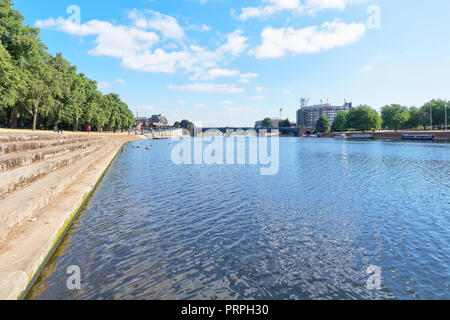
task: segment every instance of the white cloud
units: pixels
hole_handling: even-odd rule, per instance
[[[349,4],[368,1],[366,0],[306,0],[302,1],[298,0],[264,0],[262,2],[268,5],[256,7],[247,7],[243,8],[241,14],[236,17],[243,21],[244,21],[250,18],[260,18],[272,15],[284,10],[290,10],[299,13],[313,14],[320,10],[330,9],[345,10]]]
[[[198,109],[202,109],[206,108],[206,105],[202,104],[195,104],[193,107],[193,108]]]
[[[119,78],[114,81],[117,83],[122,84],[126,84],[126,81],[124,79],[120,78]]]
[[[248,46],[247,42],[248,38],[244,36],[242,30],[237,30],[232,33],[231,33],[226,36],[227,40],[227,42],[218,49],[219,52],[224,53],[229,53],[235,56],[241,54]]]
[[[206,32],[210,31],[211,29],[211,27],[207,25],[203,24],[201,27],[201,31]]]
[[[369,72],[373,70],[373,67],[370,65],[366,65],[368,66],[364,66],[361,70],[361,72]]]
[[[241,74],[240,77],[244,79],[250,79],[259,77],[259,74],[257,73],[243,73],[245,74]]]
[[[292,28],[283,28],[277,29],[270,27],[265,28],[261,34],[262,40],[262,44],[250,53],[257,58],[275,58],[284,56],[288,52],[295,54],[309,54],[331,49],[337,47],[341,47],[358,41],[365,33],[366,29],[364,24],[358,23],[348,24],[335,19],[333,22],[326,22],[320,27],[316,26],[312,26],[302,29],[297,30]]]
[[[183,100],[178,100],[175,102],[179,105],[185,104],[185,101]]]
[[[150,10],[141,12],[133,9],[128,16],[133,21],[133,26],[116,25],[105,21],[92,20],[84,24],[79,25],[63,18],[40,20],[36,22],[36,26],[42,28],[54,28],[63,32],[81,37],[94,36],[95,47],[87,53],[97,56],[107,56],[121,59],[122,66],[135,70],[158,73],[174,73],[181,71],[197,74],[205,73],[209,69],[220,69],[218,64],[229,56],[236,56],[242,53],[247,47],[247,38],[242,35],[242,31],[238,30],[225,36],[224,44],[213,50],[195,45],[186,45],[184,40],[185,35],[175,18]],[[177,50],[178,45],[174,45],[173,40],[183,41],[179,44],[181,48]],[[156,32],[152,30],[160,31],[164,39],[160,38]],[[165,42],[168,38],[172,42]],[[207,25],[202,28],[207,29]]]
[[[224,84],[202,83],[197,83],[195,84],[191,84],[178,86],[174,85],[169,85],[169,89],[175,90],[188,91],[200,92],[211,93],[241,93],[245,91],[241,88],[240,88],[233,84]]]
[[[99,82],[97,85],[98,89],[107,89],[111,88],[111,84],[109,82],[103,81],[104,82]]]
[[[152,10],[146,10],[141,12],[136,9],[130,11],[128,16],[133,22],[135,27],[143,29],[151,29],[159,31],[164,36],[169,39],[182,40],[185,36],[184,30],[180,26],[175,18]]]
[[[259,74],[255,73],[243,73],[245,74],[240,74],[240,79],[238,81],[242,83],[246,83],[250,82],[250,78],[251,79],[259,77]]]
[[[229,105],[233,104],[233,102],[228,100],[224,100],[226,101],[221,101],[220,104]]]
[[[288,95],[292,93],[290,90],[286,89],[283,91],[283,94]]]
[[[263,88],[261,87],[256,87],[256,91],[259,92],[263,92]]]
[[[379,60],[380,60],[384,59],[384,55],[382,54],[378,54],[376,58]]]
[[[239,75],[239,71],[235,70],[224,69],[216,68],[212,68],[214,69],[210,69],[206,72],[197,73],[191,77],[190,76],[190,80],[213,80],[220,77],[231,77]]]
[[[47,20],[38,20],[35,25],[40,28],[55,28],[66,33],[83,37],[90,36],[97,36],[95,41],[96,47],[88,52],[89,54],[97,56],[103,55],[120,58],[138,53],[147,51],[159,41],[159,36],[153,32],[128,27],[120,25],[118,26],[113,25],[109,22],[94,20],[90,21],[85,24],[76,24],[68,20],[61,18],[55,19],[51,18]]]

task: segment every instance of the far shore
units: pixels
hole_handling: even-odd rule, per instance
[[[104,133],[96,132],[92,132],[92,131],[89,133],[85,131],[76,131],[78,132],[70,131],[63,131],[59,133],[55,132],[51,130],[36,130],[34,131],[30,129],[18,129],[0,128],[0,134],[52,134],[59,135],[57,134],[64,135],[112,135],[110,136],[128,135],[128,131],[124,131],[124,132],[117,131],[116,133],[110,132],[102,132]],[[135,135],[134,130],[131,135]]]
[[[317,135],[321,138],[334,138],[339,135],[346,134],[348,139],[354,135],[361,134],[372,134],[376,140],[402,140],[402,135],[434,135],[436,141],[450,141],[450,131],[438,130],[428,131],[420,130],[416,131],[410,130],[400,130],[396,132],[393,130],[383,130],[372,132],[374,131],[359,132],[355,131],[343,132],[315,133]],[[122,132],[118,131],[116,133],[110,132],[91,132],[79,131],[75,132],[71,131],[65,131],[61,133],[56,133],[53,131],[38,130],[34,131],[30,129],[16,129],[0,128],[0,134],[37,134],[72,135],[88,135],[111,136],[136,136],[133,129],[130,134],[126,131]],[[279,137],[295,137],[291,134],[282,134],[281,131]],[[152,138],[148,135],[140,136],[141,139],[145,139]]]

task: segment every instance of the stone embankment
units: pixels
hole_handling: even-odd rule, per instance
[[[372,132],[366,132],[365,134],[372,134],[374,137],[374,139],[389,140],[402,140],[402,134],[411,135],[434,135],[437,142],[438,141],[450,141],[450,132],[438,131],[400,131],[396,132],[392,131],[378,131],[374,133]],[[338,135],[340,135],[343,133],[322,133],[319,137],[326,138],[333,138]],[[347,138],[351,138],[354,134],[363,134],[362,132],[352,132],[347,134],[346,132]]]
[[[0,133],[0,300],[20,298],[39,271],[86,200],[124,143],[140,137],[119,134],[115,135],[86,134],[20,133]]]

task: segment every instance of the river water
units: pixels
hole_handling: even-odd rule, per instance
[[[343,141],[323,139],[280,138],[279,174],[271,176],[260,175],[259,165],[175,165],[170,158],[174,143],[167,140],[131,142],[110,168],[101,184],[43,271],[29,294],[29,299],[450,299],[450,144],[377,141]],[[81,273],[81,290],[68,290],[68,266],[79,266]]]

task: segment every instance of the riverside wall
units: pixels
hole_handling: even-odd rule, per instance
[[[0,300],[13,300],[23,298],[58,245],[92,193],[113,161],[121,151],[124,144],[144,137],[125,134],[96,134],[76,133],[58,134],[46,132],[12,131],[3,129],[0,132],[0,209],[0,271]]]

